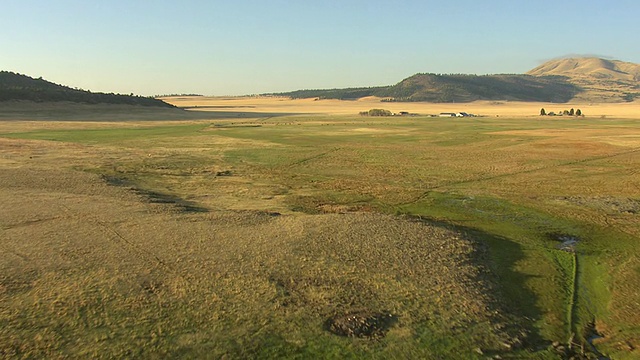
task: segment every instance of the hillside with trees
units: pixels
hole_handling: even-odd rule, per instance
[[[0,102],[7,101],[17,100],[39,102],[69,102],[91,104],[120,104],[159,107],[172,107],[174,106],[157,99],[147,97],[109,93],[92,92],[87,90],[75,89],[65,86],[53,83],[40,78],[35,79],[25,75],[4,71],[0,71]]]
[[[523,101],[566,102],[570,100],[578,93],[579,89],[561,77],[538,77],[527,75],[467,75],[463,74],[449,75],[427,74],[417,74],[389,87],[385,95],[395,101],[460,102],[468,102],[478,100],[502,100]]]
[[[579,92],[579,88],[567,81],[565,77],[555,76],[505,75],[475,75],[455,74],[447,75],[426,73],[414,75],[392,86],[320,90],[300,90],[286,93],[272,94],[297,98],[310,98],[351,100],[369,96],[377,96],[389,101],[401,101],[412,102],[416,101],[437,102],[468,102],[478,100],[502,100],[556,102],[566,102],[570,100]]]
[[[572,101],[629,102],[640,98],[640,64],[596,58],[567,58],[548,61],[524,74],[469,75],[465,74],[447,74],[419,73],[405,79],[394,85],[386,86],[337,89],[302,90],[268,95],[278,95],[296,98],[311,98],[352,100],[368,96],[377,96],[386,101],[467,102],[478,100],[497,100],[552,102],[561,103]]]

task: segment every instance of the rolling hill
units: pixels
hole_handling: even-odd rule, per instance
[[[459,102],[468,102],[478,100],[502,100],[525,101],[563,102],[569,101],[578,92],[577,88],[569,83],[563,78],[552,76],[506,75],[452,75],[416,74],[387,89],[385,96],[391,97],[397,101]]]
[[[319,90],[302,90],[269,95],[276,95],[289,96],[293,98],[311,98],[352,100],[368,96],[382,97],[384,101],[399,101],[454,102],[468,102],[476,100],[502,100],[525,101],[566,102],[570,100],[578,93],[579,89],[561,77],[553,76],[507,75],[458,75],[416,74],[394,85],[377,87]]]
[[[138,96],[109,93],[94,93],[89,91],[76,89],[46,81],[41,78],[37,79],[24,75],[6,71],[0,71],[0,102],[16,100],[39,102],[66,102],[92,104],[109,104],[134,105],[156,107],[174,107],[162,101],[152,98]]]
[[[467,102],[478,100],[500,100],[554,102],[562,103],[574,100],[605,102],[616,102],[631,101],[640,96],[640,65],[631,63],[594,58],[579,58],[554,60],[547,62],[524,74],[471,75],[461,74],[452,74],[448,75],[424,73],[411,76],[394,85],[377,87],[317,90],[302,90],[269,95],[281,95],[299,98],[343,99],[347,100],[370,96],[380,97],[387,101]]]
[[[640,81],[640,64],[631,63],[614,60],[609,60],[598,58],[567,58],[548,61],[526,73],[526,74],[537,76],[557,75],[572,78],[606,79],[618,81]]]
[[[552,102],[561,103],[572,101],[595,102],[616,102],[633,101],[640,98],[640,64],[590,57],[585,58],[565,58],[548,61],[524,74],[506,74],[484,75],[419,73],[405,79],[394,85],[374,87],[361,87],[338,89],[318,89],[266,94],[271,95],[288,96],[292,98],[310,98],[352,100],[370,96],[381,97],[383,101],[406,102],[470,102],[475,100]],[[47,81],[41,78],[35,79],[28,76],[0,70],[0,101],[23,100],[38,102],[69,102],[91,104],[121,104],[166,107],[173,106],[158,99],[129,95],[98,93],[72,88]]]
[[[334,99],[351,100],[369,96],[381,97],[386,101],[412,102],[416,101],[435,102],[468,102],[478,100],[502,100],[525,101],[566,102],[573,98],[579,89],[561,77],[553,76],[507,75],[451,75],[429,74],[416,74],[396,84],[391,86],[321,90],[302,90],[285,93],[271,94],[289,96],[293,98],[306,98],[315,97],[323,99]]]
[[[615,60],[610,60],[593,57],[585,58],[568,58],[551,60],[531,70],[526,74],[536,76],[561,76],[566,77],[568,81],[581,89],[575,98],[580,100],[605,102],[632,101],[640,96],[640,64],[626,62]]]

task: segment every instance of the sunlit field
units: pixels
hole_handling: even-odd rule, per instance
[[[0,115],[0,356],[10,358],[125,357],[294,358],[512,358],[551,359],[574,356],[632,359],[640,357],[640,256],[640,104],[568,104],[485,102],[462,104],[382,103],[376,99],[345,101],[254,97],[232,98],[183,97],[165,99],[187,111],[92,107],[29,112],[17,107]],[[375,108],[410,112],[413,116],[370,117],[357,114]],[[572,108],[581,109],[584,116],[539,116],[540,109],[557,112]],[[465,111],[482,117],[446,118],[429,115]]]
[[[465,112],[476,115],[494,117],[537,117],[540,113],[540,109],[544,108],[547,113],[552,112],[560,114],[565,110],[580,109],[583,114],[591,118],[626,118],[637,119],[640,115],[640,101],[623,103],[596,103],[586,102],[564,103],[556,103],[501,101],[478,101],[467,103],[435,103],[413,102],[381,102],[379,97],[366,97],[358,100],[348,101],[325,99],[292,99],[281,97],[253,96],[239,97],[203,97],[176,97],[162,98],[167,102],[182,108],[187,108],[191,110],[220,112],[229,111],[234,111],[240,114],[250,112],[273,113],[351,115],[374,108],[384,108],[396,113],[404,111],[414,114],[431,115],[437,115],[443,112]]]

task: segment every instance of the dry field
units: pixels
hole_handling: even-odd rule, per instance
[[[16,107],[0,116],[0,242],[0,357],[29,358],[112,357],[304,358],[308,357],[439,358],[556,358],[601,353],[628,360],[640,355],[639,304],[640,261],[636,244],[640,238],[640,124],[633,115],[639,103],[613,105],[547,104],[418,104],[297,100],[270,98],[197,98],[170,98],[175,105],[201,109],[189,113],[118,109],[58,109],[58,115],[34,114]],[[374,107],[425,114],[460,110],[489,116],[481,118],[445,119],[426,117],[363,118],[354,114]],[[582,108],[586,118],[539,118],[539,108]],[[560,251],[557,246],[568,236],[579,240],[574,252]]]
[[[542,107],[548,112],[560,113],[571,108],[580,109],[588,117],[632,118],[636,119],[640,117],[640,101],[625,103],[569,103],[565,104],[551,103],[493,101],[479,101],[468,103],[451,104],[447,103],[426,103],[418,102],[412,103],[380,102],[379,98],[369,97],[354,101],[303,99],[292,100],[288,98],[254,96],[256,97],[182,97],[164,98],[163,100],[176,106],[201,111],[219,111],[256,112],[345,115],[352,115],[375,108],[383,108],[395,112],[407,111],[413,113],[426,115],[444,112],[463,112],[492,117],[537,117]]]

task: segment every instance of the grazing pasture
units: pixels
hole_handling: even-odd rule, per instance
[[[533,116],[515,115],[522,107],[479,118],[397,117],[360,117],[357,113],[377,106],[355,102],[333,102],[323,110],[280,99],[203,99],[172,99],[192,108],[188,114],[159,112],[157,122],[149,111],[128,120],[126,108],[102,109],[92,118],[91,110],[45,119],[15,110],[0,121],[0,353],[4,357],[130,357],[295,358],[318,357],[428,358],[547,358],[606,355],[618,359],[640,357],[640,250],[640,123],[627,108],[625,116],[592,116],[584,105],[585,117],[536,117],[541,104],[532,105]],[[444,111],[443,105],[413,104],[405,109],[385,107],[425,114]],[[498,112],[509,104],[481,105]],[[483,113],[467,106],[451,110]]]

